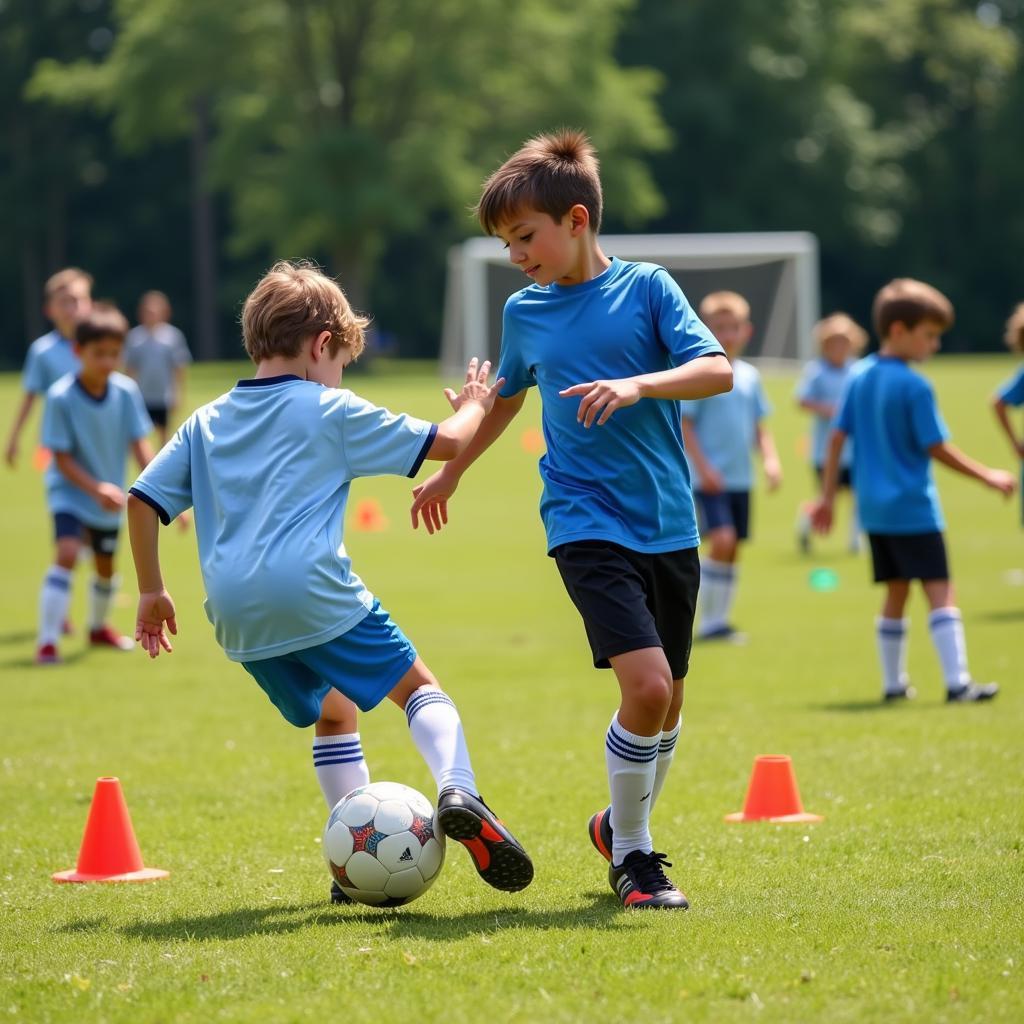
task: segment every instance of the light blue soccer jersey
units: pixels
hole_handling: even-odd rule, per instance
[[[822,357],[810,362],[805,366],[795,392],[797,400],[830,404],[836,411],[855,361],[851,359],[839,367]],[[823,467],[827,456],[827,444],[834,418],[815,414],[813,420],[811,454],[812,465],[819,468]],[[840,467],[849,467],[852,457],[852,446],[849,442],[843,446],[840,462]]]
[[[1004,403],[1013,407],[1018,407],[1024,405],[1024,366],[1022,366],[1015,375],[1003,384],[997,392],[997,397]]]
[[[683,402],[681,412],[683,417],[692,421],[702,451],[710,463],[722,476],[725,489],[731,491],[749,491],[753,484],[753,471],[751,454],[756,445],[758,424],[770,413],[770,406],[764,392],[760,374],[753,365],[740,359],[733,362],[733,391],[696,401]]]
[[[353,628],[367,615],[375,599],[352,569],[343,541],[344,513],[352,478],[386,474],[413,476],[418,470],[438,429],[431,423],[378,408],[346,390],[334,389],[287,375],[239,382],[232,390],[194,412],[136,481],[131,492],[152,504],[165,524],[192,506],[206,597],[205,608],[220,645],[232,661],[258,661],[326,643]]]
[[[153,427],[137,387],[131,379],[119,373],[113,373],[108,379],[106,392],[100,399],[91,395],[74,374],[65,375],[47,391],[41,442],[55,453],[66,452],[97,481],[124,486],[125,466],[130,444],[147,436]],[[49,509],[53,513],[71,513],[87,526],[105,530],[118,529],[122,512],[105,509],[61,473],[54,460],[47,469],[45,476]]]
[[[25,392],[37,395],[44,395],[54,383],[69,373],[76,374],[80,368],[80,362],[74,350],[74,343],[61,335],[58,331],[54,330],[34,340],[29,348],[23,370],[22,384]]]
[[[902,360],[885,356],[872,355],[860,361],[853,373],[837,414],[836,426],[854,439],[853,467],[858,510],[862,526],[870,533],[902,535],[940,531],[945,528],[928,449],[949,438],[949,432],[939,413],[931,384]]]
[[[723,350],[694,312],[668,271],[655,265],[614,260],[602,274],[577,286],[532,285],[511,296],[505,305],[499,376],[507,379],[501,393],[506,398],[537,385],[542,399],[542,424],[547,449],[539,464],[544,487],[540,507],[549,551],[564,543],[585,540],[606,540],[637,551],[653,553],[695,547],[699,540],[679,425],[679,402],[647,399],[615,412],[605,424],[587,429],[576,419],[580,397],[561,398],[558,391],[593,380],[617,379],[669,369],[701,356],[723,354]]]

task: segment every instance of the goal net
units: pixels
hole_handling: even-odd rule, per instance
[[[717,290],[733,290],[743,295],[750,303],[754,333],[744,356],[757,360],[806,360],[813,355],[812,326],[819,316],[818,250],[815,235],[801,232],[758,233],[633,235],[601,235],[602,251],[625,260],[653,262],[665,267],[677,281],[695,310],[704,296]],[[441,356],[446,374],[462,372],[469,358],[475,355],[497,361],[500,345],[502,313],[507,297],[530,283],[519,270],[509,264],[502,242],[494,238],[475,238],[449,250]]]

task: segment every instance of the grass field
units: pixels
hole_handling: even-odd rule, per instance
[[[519,444],[522,430],[540,421],[536,398],[452,502],[450,530],[434,539],[408,529],[409,481],[375,478],[356,483],[352,499],[376,498],[390,521],[387,531],[347,537],[356,568],[413,640],[461,709],[483,793],[525,841],[538,867],[534,886],[514,896],[481,885],[463,851],[449,843],[447,866],[430,893],[408,908],[387,912],[328,905],[329,879],[316,842],[326,815],[310,764],[310,736],[284,724],[249,677],[220,654],[203,613],[194,537],[166,530],[163,550],[169,586],[178,603],[180,635],[171,658],[87,652],[80,635],[64,643],[65,666],[32,667],[37,589],[51,549],[40,480],[26,454],[17,473],[5,472],[0,636],[0,1019],[61,1022],[426,1021],[1008,1021],[1024,1021],[1024,800],[1022,796],[1024,545],[1018,506],[938,469],[974,674],[1005,685],[993,706],[946,707],[919,594],[912,605],[911,670],[920,698],[906,707],[880,707],[873,624],[880,595],[869,585],[866,561],[844,553],[843,526],[807,560],[794,553],[793,513],[811,486],[799,443],[806,423],[791,403],[792,377],[768,378],[787,481],[778,495],[756,499],[756,539],[745,553],[736,619],[751,636],[746,648],[697,649],[692,666],[680,750],[654,819],[655,837],[694,906],[688,914],[623,914],[585,837],[586,818],[606,802],[602,737],[615,702],[613,679],[590,668],[582,628],[543,550],[535,459]],[[171,879],[143,886],[56,886],[49,873],[73,866],[96,776],[121,778],[146,863],[171,870]],[[1009,453],[987,408],[987,395],[1012,369],[1008,360],[950,358],[928,367],[956,442],[981,459],[1009,466]],[[816,826],[726,825],[722,816],[741,807],[753,756],[762,752],[792,754],[805,806],[826,818]],[[364,718],[361,731],[373,774],[434,792],[397,709],[389,705]],[[349,382],[373,400],[436,419],[445,411],[439,381],[426,370],[378,368]],[[190,400],[210,398],[243,372],[242,366],[206,366],[193,373]],[[118,626],[131,628],[133,578],[124,542]],[[18,380],[0,379],[0,421],[11,422]],[[815,592],[807,580],[818,565],[838,573],[838,590]],[[72,614],[82,624],[86,570],[78,571]]]

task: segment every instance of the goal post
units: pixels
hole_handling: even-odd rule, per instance
[[[626,260],[656,263],[666,268],[680,285],[695,310],[704,296],[713,291],[732,290],[741,293],[750,303],[754,333],[745,355],[756,360],[804,361],[813,355],[812,327],[820,314],[818,251],[816,236],[805,232],[767,232],[757,233],[614,235],[599,236],[604,253]],[[502,243],[496,238],[474,238],[449,250],[441,355],[443,370],[449,374],[461,372],[472,355],[497,361],[500,345],[502,310],[509,295],[530,284],[521,271],[510,265]]]

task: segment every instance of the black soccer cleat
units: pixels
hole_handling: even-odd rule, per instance
[[[611,807],[609,806],[593,815],[590,819],[588,825],[588,833],[591,843],[606,861],[612,863],[613,833],[610,820]]]
[[[439,794],[437,807],[439,823],[446,836],[460,843],[467,849],[480,876],[488,884],[502,891],[515,892],[524,889],[533,880],[534,870],[532,862],[522,846],[479,796],[459,787],[448,787]]]
[[[973,681],[955,690],[947,690],[946,699],[947,703],[988,701],[994,698],[999,692],[999,687],[997,683],[978,684]]]
[[[636,850],[626,856],[621,866],[609,865],[609,882],[626,909],[673,909],[685,910],[690,907],[687,898],[665,875],[664,868],[672,866],[664,854],[655,852],[649,853]]]
[[[916,698],[917,694],[916,689],[909,684],[896,691],[886,691],[883,695],[883,701],[886,703],[891,703],[912,700]]]
[[[336,880],[334,880],[331,887],[330,900],[332,904],[353,904],[355,901],[345,893]]]

